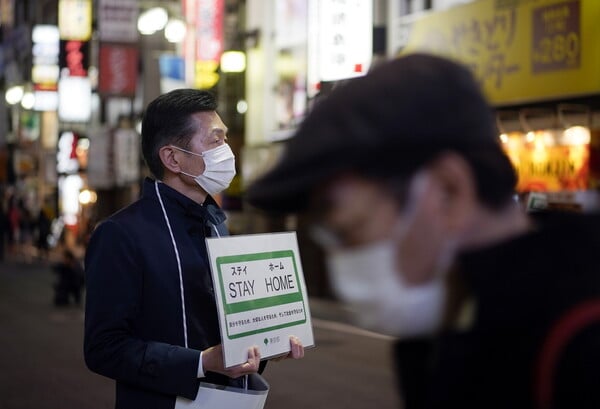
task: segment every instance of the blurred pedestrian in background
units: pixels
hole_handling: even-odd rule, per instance
[[[72,303],[77,306],[81,305],[82,296],[82,292],[84,285],[84,272],[80,262],[71,250],[65,249],[63,251],[61,260],[52,267],[54,272],[57,276],[57,280],[54,285],[54,304],[57,306],[66,306]]]
[[[4,259],[9,231],[9,226],[7,213],[5,209],[5,204],[3,199],[4,195],[0,190],[0,261],[3,261]]]
[[[39,211],[38,216],[36,222],[36,245],[39,259],[45,259],[48,257],[49,247],[48,237],[51,232],[51,219],[46,208],[42,207]]]
[[[16,196],[13,194],[8,198],[6,214],[8,225],[8,246],[9,254],[14,255],[18,252],[18,248],[20,240],[20,230],[21,218],[20,209],[19,209]]]
[[[18,250],[22,259],[27,263],[32,263],[34,255],[33,240],[33,235],[35,223],[35,218],[23,198],[19,198],[18,202],[19,220],[19,243]]]
[[[93,233],[89,243],[85,262],[87,287],[84,348],[86,363],[91,370],[116,380],[116,408],[175,408],[187,404],[180,397],[194,400],[199,392],[200,381],[228,386],[243,387],[243,375],[259,372],[260,354],[257,346],[249,348],[247,362],[227,369],[224,366],[217,309],[205,241],[206,237],[227,235],[226,216],[212,197],[228,187],[235,174],[235,157],[226,141],[227,128],[215,110],[217,104],[213,95],[204,91],[181,89],[160,96],[147,106],[142,123],[142,152],[155,180],[146,179],[141,199],[99,224]],[[291,339],[292,356],[299,359],[303,354],[303,347],[297,339]]]
[[[515,172],[500,146],[494,115],[469,71],[451,60],[415,53],[381,65],[366,76],[337,88],[307,116],[276,166],[248,189],[247,200],[259,208],[280,213],[307,212],[313,216],[315,237],[326,249],[330,277],[340,297],[353,305],[361,323],[399,337],[395,350],[401,388],[407,408],[600,408],[600,258],[600,219],[590,215],[561,215],[537,222],[526,215],[514,200]]]

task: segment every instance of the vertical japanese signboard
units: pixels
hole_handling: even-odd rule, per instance
[[[138,35],[136,22],[138,17],[139,7],[137,0],[98,0],[98,22],[100,43],[99,60],[99,75],[98,92],[105,96],[120,96],[131,97],[135,95],[137,82],[139,50],[137,45]]]
[[[59,27],[60,39],[59,60],[60,72],[58,86],[58,114],[60,119],[64,121],[85,122],[91,118],[91,84],[88,74],[90,54],[89,48],[92,28],[92,0],[59,0]]]
[[[600,17],[600,2],[596,0],[549,0],[527,1],[481,0],[443,11],[425,14],[421,16],[400,18],[394,28],[397,36],[391,39],[401,53],[424,51],[456,59],[470,67],[492,103],[496,105],[504,105],[567,97],[573,97],[600,93],[600,41],[600,25],[596,24]]]
[[[216,71],[220,62],[220,58],[224,48],[224,42],[223,23],[225,8],[224,0],[196,0],[195,6],[192,10],[195,14],[195,63],[194,84],[196,87],[205,89],[213,87],[219,81],[219,76]]]
[[[98,0],[98,17],[99,39],[103,42],[130,43],[136,43],[138,39],[137,25],[136,24],[140,7],[137,0]]]
[[[309,59],[314,60],[309,63],[309,68],[317,71],[318,79],[322,81],[333,81],[365,75],[371,65],[372,55],[372,36],[373,30],[372,7],[372,1],[363,0],[358,1],[321,0],[317,2],[312,0],[310,5],[309,17],[314,22],[308,22],[313,30],[310,34]],[[309,77],[314,77],[313,73],[309,73]],[[314,24],[315,19],[318,23]]]
[[[287,353],[290,349],[289,336],[296,335],[306,347],[314,346],[314,340],[305,283],[295,233],[277,233],[273,234],[244,235],[229,237],[207,239],[207,243],[219,315],[225,363],[227,368],[247,361],[247,348],[255,344],[260,347],[262,357],[267,358]]]
[[[43,111],[56,111],[58,104],[58,100],[57,89],[59,77],[59,30],[57,26],[47,25],[35,25],[32,31],[32,40],[33,46],[32,50],[33,60],[31,76],[34,87],[35,99],[34,110]]]
[[[59,22],[60,38],[66,40],[75,40],[86,41],[91,38],[92,28],[92,0],[59,0]]]
[[[134,96],[136,91],[138,67],[138,50],[135,46],[115,44],[103,44],[100,46],[99,59],[99,76],[98,91],[104,95],[130,96]]]

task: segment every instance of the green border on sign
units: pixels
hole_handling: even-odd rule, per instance
[[[278,251],[217,257],[216,261],[220,290],[222,298],[225,315],[225,324],[228,338],[233,339],[268,331],[298,325],[306,322],[306,307],[301,289],[301,285],[294,253],[291,249]],[[235,303],[226,303],[225,289],[221,265],[261,260],[271,260],[279,258],[291,258],[298,288],[297,292],[276,296],[266,297],[248,301],[243,301]],[[302,302],[305,318],[301,320],[233,335],[229,335],[229,329],[227,325],[227,315],[247,311],[287,304],[295,302]]]

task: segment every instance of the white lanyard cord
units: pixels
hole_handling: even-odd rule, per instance
[[[184,345],[186,348],[188,347],[187,326],[184,291],[181,265],[179,253],[169,219],[158,188],[158,181],[155,181],[155,188],[162,210],[171,238],[176,257],[179,275],[180,290],[183,320],[184,338]]]

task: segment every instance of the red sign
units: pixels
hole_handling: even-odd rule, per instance
[[[138,65],[138,49],[132,46],[116,45],[101,45],[99,59],[100,64],[99,71],[99,80],[98,89],[99,93],[107,95],[130,96],[135,95],[137,81]]]
[[[61,70],[61,78],[65,76],[78,77],[87,77],[87,74],[89,66],[89,41],[67,40],[60,40],[60,54],[59,63]],[[62,71],[66,68],[66,72]]]

